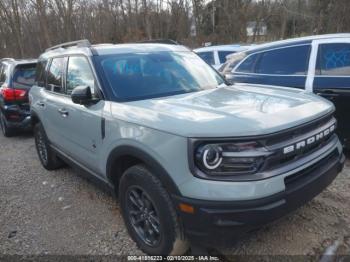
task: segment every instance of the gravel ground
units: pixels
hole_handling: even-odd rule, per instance
[[[28,134],[10,138],[0,137],[0,254],[38,255],[36,254],[72,255],[142,255],[128,235],[121,216],[118,205],[114,199],[99,188],[77,175],[73,169],[67,167],[53,172],[48,172],[42,168],[37,157],[32,135]],[[320,257],[327,250],[336,249],[337,254],[350,255],[350,161],[348,160],[345,169],[328,189],[308,204],[292,214],[250,235],[227,248],[215,251],[220,257],[229,259],[230,255],[306,255]]]

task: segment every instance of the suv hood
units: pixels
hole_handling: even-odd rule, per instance
[[[318,118],[334,110],[333,104],[322,98],[313,94],[290,88],[257,85],[237,84],[229,87],[225,86],[210,90],[176,96],[131,102],[120,104],[112,102],[112,114],[116,117],[136,124],[187,137],[237,137],[270,134],[299,125]]]

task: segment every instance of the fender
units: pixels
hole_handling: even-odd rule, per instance
[[[178,196],[182,196],[177,186],[172,179],[168,172],[164,169],[160,163],[147,153],[140,149],[136,148],[132,146],[128,146],[124,145],[125,146],[119,146],[113,149],[108,157],[106,170],[107,178],[112,183],[112,175],[113,177],[112,166],[113,164],[119,157],[128,156],[136,158],[143,162],[162,183],[165,188],[166,188],[170,195],[174,194]],[[119,178],[120,180],[121,173]]]
[[[34,127],[35,124],[39,122],[41,122],[41,120],[36,112],[32,110],[30,110],[31,122],[32,126]]]

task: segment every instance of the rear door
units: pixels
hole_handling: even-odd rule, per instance
[[[65,124],[64,117],[59,110],[65,107],[65,91],[63,79],[63,74],[66,63],[66,57],[55,57],[57,58],[52,58],[48,66],[46,80],[45,88],[42,95],[42,100],[37,102],[38,108],[45,113],[43,114],[44,120],[45,129],[48,137],[51,143],[57,147],[63,150],[64,146],[62,142],[62,137],[64,134],[64,128]]]
[[[317,49],[317,57],[315,57],[315,73],[313,81],[313,91],[318,94],[326,98],[334,103],[336,108],[336,117],[338,121],[338,134],[348,145],[350,136],[350,123],[347,115],[350,111],[350,39],[346,40],[342,39],[334,41],[334,38],[331,42],[330,40],[315,41],[315,46]]]

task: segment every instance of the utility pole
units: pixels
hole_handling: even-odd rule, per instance
[[[214,35],[215,32],[215,13],[216,9],[215,4],[215,0],[213,0],[212,3],[212,31]]]

